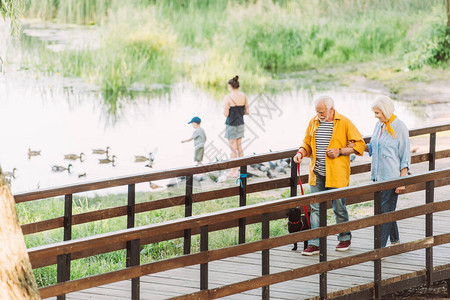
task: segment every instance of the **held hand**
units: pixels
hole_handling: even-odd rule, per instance
[[[347,143],[346,147],[348,148],[352,148],[355,147],[355,140],[349,140]]]
[[[402,187],[397,187],[395,191],[396,194],[400,194],[407,188],[404,186],[400,186]]]
[[[326,152],[327,156],[332,159],[337,158],[339,155],[339,149],[331,148],[333,149],[328,149]]]
[[[293,158],[293,159],[295,163],[300,164],[302,161],[303,157],[301,153],[297,153]]]

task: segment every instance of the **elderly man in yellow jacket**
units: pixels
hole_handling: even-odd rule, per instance
[[[314,103],[316,111],[316,116],[311,119],[307,128],[303,142],[294,158],[295,163],[302,163],[303,157],[311,157],[310,163],[309,182],[312,193],[337,188],[345,187],[349,185],[350,167],[350,154],[354,153],[361,156],[364,152],[365,144],[360,133],[349,119],[335,111],[333,99],[329,96],[324,95],[317,98]],[[344,197],[332,201],[333,210],[336,218],[336,223],[341,223],[349,220]],[[349,249],[351,242],[351,232],[345,232],[338,235],[338,239],[339,243],[336,247],[336,251],[345,251]],[[319,253],[319,238],[308,241],[308,247],[302,251],[302,255],[313,255]],[[311,215],[310,220],[312,229],[319,227],[319,203],[311,204]],[[347,141],[354,141],[354,148],[347,147]]]

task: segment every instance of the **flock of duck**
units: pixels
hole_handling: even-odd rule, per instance
[[[286,168],[288,170],[291,166],[291,158],[281,159],[278,161],[270,161],[266,163],[262,163],[252,164],[248,167],[252,170],[247,172],[247,178],[258,177],[262,177],[266,176],[270,178],[276,178],[280,174],[287,174]],[[200,184],[203,182],[212,182],[217,183],[224,182],[230,179],[227,175],[227,170],[221,170],[202,174],[198,174],[193,177],[194,184]],[[173,178],[164,186],[168,188],[177,186],[185,182],[186,178],[184,177]],[[150,187],[154,189],[165,188],[150,181]],[[237,180],[234,177],[233,180]]]
[[[92,154],[99,155],[104,155],[104,157],[98,158],[98,164],[110,164],[115,167],[116,155],[110,155],[110,148],[109,146],[104,149],[92,149]],[[136,155],[135,158],[135,162],[149,162],[144,166],[151,168],[153,165],[154,160],[157,149],[152,152],[150,152],[148,156]],[[71,173],[71,169],[73,166],[70,162],[67,166],[61,165],[52,165],[50,169],[54,172],[66,172]],[[64,154],[64,160],[74,161],[79,159],[82,163],[86,157],[85,153],[81,152],[80,154]],[[18,169],[14,167],[12,171],[2,172],[6,180],[11,183],[12,179],[16,179],[16,173]],[[29,147],[28,152],[28,159],[31,159],[33,157],[41,156],[41,150],[31,150]],[[83,174],[78,174],[78,177],[86,177],[86,173],[81,173]]]

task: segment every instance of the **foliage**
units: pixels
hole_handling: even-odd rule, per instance
[[[13,34],[18,31],[19,27],[19,17],[21,16],[23,9],[23,0],[0,0],[0,14],[3,18],[4,19],[8,18],[11,22],[11,34]]]
[[[450,58],[450,28],[441,20],[445,19],[440,12],[434,11],[434,13],[424,20],[424,27],[419,35],[418,40],[419,45],[418,49],[410,54],[408,63],[411,70],[422,68],[425,65],[429,65],[434,67],[447,65]]]
[[[61,55],[39,54],[41,58],[52,57],[44,63],[46,71],[58,72],[66,76],[82,76],[99,85],[106,99],[110,99],[114,109],[118,99],[129,96],[134,84],[144,85],[147,91],[152,91],[153,87],[168,85],[179,80],[187,80],[198,86],[213,90],[215,94],[222,94],[227,80],[238,73],[246,90],[266,88],[280,73],[293,72],[339,64],[377,60],[381,58],[403,57],[413,52],[411,65],[434,64],[438,61],[444,61],[448,55],[448,41],[442,30],[443,18],[443,2],[439,0],[364,1],[356,0],[317,0],[305,1],[283,0],[194,0],[190,1],[174,0],[91,0],[26,0],[26,16],[39,17],[57,22],[67,22],[83,24],[96,24],[104,37],[100,49],[83,49],[67,51]]]

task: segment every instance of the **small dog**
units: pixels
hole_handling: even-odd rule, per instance
[[[289,222],[288,223],[288,229],[289,233],[297,232],[300,231],[310,229],[307,220],[306,216],[301,214],[301,210],[299,207],[295,207],[288,210],[289,211],[285,214],[288,218]],[[297,242],[295,242],[292,251],[296,251],[297,249]],[[308,241],[304,241],[304,249],[306,249],[308,245]]]

